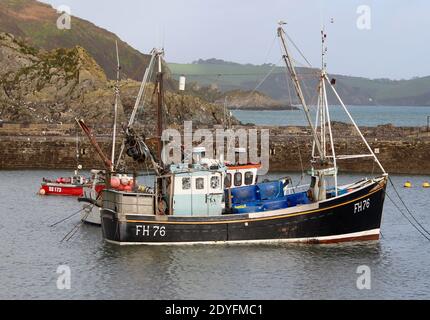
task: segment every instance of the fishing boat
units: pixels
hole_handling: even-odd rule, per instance
[[[84,192],[84,188],[88,183],[87,178],[81,175],[75,175],[68,177],[60,177],[54,180],[51,180],[44,177],[39,192],[40,195],[48,195],[69,196],[73,196],[77,197],[82,196]]]
[[[288,48],[283,23],[277,30],[283,52],[282,56],[288,70],[312,132],[313,142],[309,185],[295,187],[289,178],[226,189],[225,180],[228,168],[222,161],[204,161],[200,159],[192,164],[174,164],[166,167],[152,155],[145,143],[128,130],[128,140],[138,142],[127,147],[135,159],[150,158],[156,169],[155,187],[150,192],[140,192],[135,187],[132,192],[123,192],[108,188],[103,191],[101,214],[103,237],[108,242],[121,245],[176,245],[197,244],[286,242],[325,243],[378,240],[380,236],[382,214],[388,176],[335,89],[335,81],[329,79],[324,61],[326,35],[322,31],[323,63],[319,77],[317,115],[314,123],[304,97],[298,77]],[[364,154],[338,155],[335,151],[327,94],[328,86],[348,116],[367,150]],[[371,158],[382,171],[381,175],[342,185],[338,185],[338,162],[345,160]],[[158,64],[157,85],[159,96],[158,109],[162,104],[162,89],[161,51],[154,51]],[[161,140],[158,149],[158,159],[161,159]]]
[[[39,191],[39,195],[43,195],[72,196],[79,197],[84,194],[84,188],[89,184],[89,180],[78,172],[83,168],[79,163],[79,137],[77,134],[76,139],[76,155],[77,167],[72,176],[68,177],[60,177],[53,179],[43,178]]]
[[[89,139],[110,173],[108,178],[106,174],[106,170],[92,170],[91,184],[84,189],[84,195],[77,200],[84,203],[81,215],[81,220],[86,223],[94,225],[101,225],[100,211],[102,206],[102,191],[109,185],[109,188],[118,191],[130,192],[134,183],[134,178],[127,174],[117,172],[118,166],[124,153],[124,145],[122,146],[117,161],[115,157],[116,133],[116,123],[118,104],[120,98],[119,83],[119,73],[120,67],[119,60],[118,47],[116,47],[118,64],[117,71],[117,80],[115,88],[114,121],[112,149],[112,153],[110,161],[97,144],[89,128],[85,124],[82,120],[77,120],[78,124]],[[209,159],[205,158],[206,149],[203,147],[192,149],[192,155],[199,159],[199,166],[201,168],[210,163],[216,162],[224,165],[227,171],[222,177],[224,187],[228,189],[252,185],[257,183],[258,171],[261,167],[261,163],[251,163],[241,164],[239,160],[242,155],[247,152],[245,148],[235,148],[235,159],[233,162]],[[149,71],[153,69],[156,53],[145,73],[141,87],[141,91],[138,96],[135,105],[134,110],[138,108],[149,77]],[[137,111],[133,111],[128,127],[131,128]],[[140,190],[145,191],[152,190],[152,188],[145,186],[140,186]],[[134,154],[135,151],[131,152],[129,148],[127,154]],[[129,140],[138,141],[134,136],[131,140],[129,135]],[[224,121],[224,128],[226,128],[226,121]],[[231,121],[229,127],[231,130]],[[107,180],[110,179],[109,184]]]

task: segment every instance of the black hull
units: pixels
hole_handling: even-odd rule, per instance
[[[122,221],[118,220],[117,214],[109,210],[102,210],[102,222],[103,236],[107,241],[119,244],[178,244],[211,243],[271,242],[275,241],[284,242],[327,243],[361,240],[378,240],[379,238],[386,184],[383,180],[346,195],[320,203],[318,207],[296,207],[294,212],[281,210],[258,214],[227,215],[216,217],[137,216],[129,215]]]

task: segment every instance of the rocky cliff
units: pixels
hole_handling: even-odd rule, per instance
[[[0,120],[14,122],[41,123],[72,123],[75,117],[83,118],[90,123],[111,123],[113,118],[114,82],[109,80],[103,70],[87,50],[79,46],[68,49],[61,48],[49,51],[39,50],[33,47],[10,34],[0,32]],[[210,125],[222,122],[223,107],[215,104],[208,103],[201,99],[190,95],[180,95],[174,92],[167,91],[165,99],[166,108],[165,113],[166,123],[172,125],[181,123],[185,120],[192,120],[198,125]],[[122,107],[120,111],[123,120],[129,116],[134,105],[140,86],[139,82],[132,80],[121,80],[120,85]],[[143,125],[154,123],[155,108],[153,96],[147,95],[145,106],[145,112],[140,113],[138,119]],[[152,88],[148,92],[153,93]]]

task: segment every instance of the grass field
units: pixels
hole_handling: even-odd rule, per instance
[[[273,98],[278,99],[285,99],[286,85],[285,74],[285,67],[280,67],[247,65],[233,64],[184,64],[170,63],[169,67],[175,79],[178,79],[180,75],[185,75],[188,82],[196,82],[203,86],[214,85],[218,86],[221,90],[226,91],[237,89],[252,90],[272,71],[271,75],[267,78],[265,82],[259,89]],[[370,79],[365,78],[339,75],[333,75],[337,80],[338,85],[345,97],[346,103],[359,104],[367,104],[372,101],[375,104],[430,105],[430,77],[415,78],[408,80]],[[316,77],[312,76],[313,71],[302,68],[298,68],[299,74],[304,81],[306,86],[310,88],[314,88],[316,81]]]

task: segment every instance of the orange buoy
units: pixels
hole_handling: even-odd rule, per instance
[[[110,183],[112,188],[118,188],[121,184],[120,179],[116,177],[112,177],[111,179],[111,183]]]
[[[128,185],[124,187],[124,191],[129,192],[133,191],[132,190],[132,186]]]
[[[40,196],[41,195],[45,195],[46,193],[45,189],[41,188],[39,191]]]

